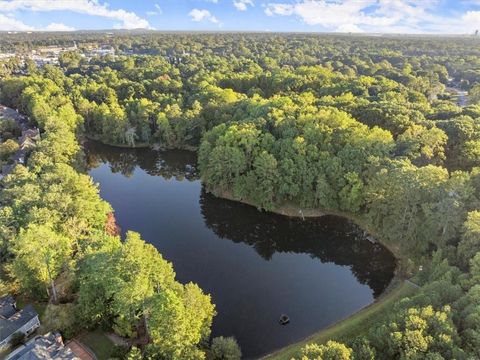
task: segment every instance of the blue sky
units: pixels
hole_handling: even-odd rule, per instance
[[[111,0],[107,2],[102,0],[0,0],[0,30],[17,31],[27,31],[99,29],[118,29],[147,28],[161,30],[274,31],[343,32],[406,33],[452,33],[469,34],[480,28],[480,0],[271,0]]]

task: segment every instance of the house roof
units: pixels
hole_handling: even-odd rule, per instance
[[[31,305],[27,305],[22,310],[14,312],[11,316],[7,317],[0,317],[0,343],[16,332],[23,326],[39,315]]]
[[[72,351],[70,348],[64,346],[61,335],[57,333],[48,333],[42,336],[38,336],[27,342],[23,347],[18,348],[5,358],[8,360],[42,360],[46,359],[53,360],[81,360]]]
[[[36,145],[36,144],[35,140],[32,140],[32,138],[28,137],[23,138],[23,135],[19,141],[20,145],[20,146],[23,150],[24,147],[35,147]]]
[[[16,307],[15,309],[16,304],[14,298],[9,295],[4,297],[0,298],[0,318],[4,318],[5,319],[10,317],[17,312]]]
[[[6,175],[10,174],[13,170],[14,168],[14,164],[10,165],[6,165],[2,166],[1,171],[2,175],[6,176]]]
[[[27,153],[25,149],[20,149],[22,150],[18,150],[15,154],[11,156],[11,158],[14,162],[18,163],[18,162],[22,163],[26,160],[25,159]]]
[[[22,135],[18,138],[20,143],[21,143],[27,140],[34,142],[40,139],[40,134],[38,129],[28,129],[23,131],[22,130]]]
[[[22,136],[29,137],[35,137],[40,135],[40,133],[38,129],[36,128],[33,128],[29,129],[22,131]]]

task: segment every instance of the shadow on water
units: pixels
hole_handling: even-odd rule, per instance
[[[390,281],[395,268],[395,259],[384,247],[377,243],[373,243],[367,240],[363,232],[357,225],[344,218],[329,215],[318,218],[308,218],[304,220],[286,217],[278,214],[262,212],[251,206],[218,198],[202,190],[201,199],[202,212],[206,225],[222,238],[251,245],[259,255],[266,260],[270,260],[275,253],[303,253],[319,260],[323,263],[333,263],[337,265],[348,266],[359,282],[368,285],[373,291],[374,298],[378,296],[383,292]],[[231,216],[237,211],[241,208],[242,216]]]
[[[89,141],[85,148],[90,175],[100,184],[101,194],[114,208],[121,229],[139,231],[145,240],[153,244],[174,266],[179,282],[197,282],[211,296],[218,312],[212,327],[212,336],[236,336],[246,358],[256,358],[288,344],[299,340],[347,316],[372,302],[386,288],[393,276],[395,265],[394,257],[382,246],[368,241],[359,227],[343,217],[331,216],[303,220],[259,211],[251,206],[219,198],[205,192],[199,180],[195,154],[187,151],[160,152],[147,149],[120,149]],[[285,312],[292,320],[287,326],[279,326],[278,319]]]

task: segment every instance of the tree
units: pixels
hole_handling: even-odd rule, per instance
[[[147,313],[148,302],[150,297],[157,293],[167,289],[173,289],[180,286],[174,280],[175,275],[171,264],[164,260],[163,258],[153,246],[144,242],[138,233],[128,232],[124,243],[116,261],[111,267],[110,271],[117,273],[111,276],[113,280],[110,292],[113,294],[114,300],[111,306],[113,313],[117,315],[114,326],[115,331],[121,335],[132,336],[135,327],[138,323]]]
[[[82,325],[78,323],[78,318],[75,312],[75,306],[73,303],[59,304],[57,305],[49,303],[46,308],[44,315],[42,318],[42,331],[49,332],[60,331],[65,338],[71,338],[76,335],[78,327]]]
[[[479,104],[480,102],[480,84],[476,84],[478,85],[475,85],[469,90],[468,95],[468,99],[470,104]]]
[[[374,348],[371,346],[370,342],[367,338],[363,337],[354,340],[351,345],[354,360],[375,360],[376,356],[376,352]]]
[[[352,360],[352,349],[351,349],[343,344],[333,341],[329,341],[325,344],[307,344],[302,350],[302,355],[301,360]]]
[[[14,108],[18,108],[20,104],[20,97],[22,92],[27,84],[24,78],[14,77],[10,77],[3,80],[1,84],[0,93],[0,99],[1,103]]]
[[[106,326],[113,325],[113,329],[120,335],[132,337],[137,335],[136,330],[139,326],[144,326],[151,341],[150,350],[172,359],[183,359],[194,358],[201,353],[197,345],[210,336],[210,328],[215,311],[209,295],[204,295],[199,287],[193,284],[182,285],[176,282],[171,264],[165,261],[153,246],[144,242],[137,233],[128,232],[124,243],[120,244],[118,238],[110,238],[97,250],[87,254],[80,269],[80,282],[78,306],[79,313],[86,323],[91,326],[102,324]]]
[[[26,336],[23,332],[19,331],[18,331],[13,334],[9,344],[12,348],[15,348],[24,343],[26,339]]]
[[[366,192],[368,218],[372,225],[379,229],[389,229],[382,233],[385,238],[403,247],[411,254],[420,254],[425,250],[429,243],[443,243],[454,233],[445,221],[445,217],[435,210],[440,209],[446,213],[462,217],[462,202],[457,200],[464,197],[463,188],[460,186],[454,190],[449,190],[449,174],[445,169],[429,165],[419,169],[408,162],[393,161],[386,168],[382,168],[370,179]],[[454,181],[459,184],[463,183],[462,176]],[[454,221],[455,227],[458,226],[458,221]],[[451,192],[451,196],[447,195]]]
[[[342,210],[353,213],[358,212],[364,201],[363,196],[363,191],[364,185],[358,174],[354,172],[349,172],[344,175],[345,185],[340,191],[338,195],[339,197],[339,208]]]
[[[0,280],[0,297],[8,296],[7,295],[9,291],[8,290],[7,284],[2,280]]]
[[[82,58],[80,53],[76,51],[66,51],[61,53],[60,52],[59,58],[60,66],[68,70],[79,67]]]
[[[19,146],[17,142],[11,139],[9,139],[4,142],[0,144],[0,160],[6,161],[12,155],[19,149]]]
[[[239,346],[235,338],[231,337],[225,337],[221,336],[215,338],[212,340],[211,349],[212,356],[214,360],[241,360],[241,351]]]
[[[253,169],[241,179],[237,180],[234,185],[234,196],[240,198],[251,200],[260,207],[266,209],[272,209],[274,205],[277,191],[278,175],[277,162],[274,156],[263,150],[255,159],[253,163]]]
[[[107,328],[111,328],[115,315],[112,311],[113,294],[112,290],[115,286],[116,275],[113,265],[118,260],[121,244],[119,237],[107,237],[96,247],[86,252],[83,259],[79,265],[77,276],[79,284],[77,306],[77,313],[83,325],[87,328],[93,328],[100,326]]]
[[[437,165],[441,165],[445,157],[445,147],[448,139],[446,134],[441,130],[435,127],[428,129],[423,126],[414,124],[410,127],[398,137],[397,144],[398,150],[400,154],[408,156],[416,165],[423,166],[429,163]]]
[[[5,118],[0,121],[0,134],[3,140],[5,141],[11,139],[15,139],[21,135],[21,129],[20,125],[13,119]]]
[[[462,339],[464,342],[464,349],[474,358],[480,357],[480,328],[479,324],[480,314],[480,285],[477,283],[468,290],[463,297],[459,299],[455,305],[459,308],[458,320],[462,329]],[[476,262],[480,262],[480,257],[477,256]],[[478,282],[479,277],[477,272],[477,278],[475,282]]]
[[[140,349],[137,348],[139,347],[133,346],[132,347],[128,353],[127,354],[125,359],[128,360],[142,360],[142,355]]]
[[[432,306],[418,307],[412,307],[408,308],[397,314],[391,323],[380,328],[380,337],[383,337],[385,342],[380,343],[376,338],[376,347],[380,352],[378,357],[386,357],[392,359],[420,359],[425,358],[426,354],[439,358],[457,358],[457,356],[461,356],[462,352],[459,347],[459,337],[455,326],[452,321],[451,309],[450,306],[445,306],[440,310],[434,310]]]
[[[214,307],[210,302],[210,297],[203,294],[198,286],[191,284],[187,284],[181,293],[177,293],[171,290],[167,290],[157,294],[152,298],[151,309],[148,318],[148,324],[151,341],[151,346],[155,352],[162,356],[172,359],[195,359],[201,356],[202,352],[196,347],[200,342],[207,339],[210,333],[210,328],[214,313]]]
[[[467,219],[463,225],[462,231],[462,235],[461,240],[457,248],[458,260],[459,263],[466,267],[468,266],[469,262],[480,250],[480,211],[473,211],[468,213]]]
[[[144,242],[140,237],[138,233],[128,232],[124,243],[120,245],[118,238],[106,238],[106,242],[99,249],[87,255],[80,269],[79,310],[88,325],[95,325],[106,320],[107,324],[113,319],[113,328],[120,336],[135,336],[137,327],[148,313],[150,298],[159,292],[169,289],[181,289],[181,285],[174,281],[174,274],[171,264],[165,261],[153,246]]]
[[[10,267],[12,274],[17,280],[24,291],[30,292],[42,286],[46,289],[48,294],[55,303],[58,299],[55,281],[62,271],[66,271],[71,260],[73,240],[52,230],[51,224],[40,225],[30,224],[27,229],[21,231],[13,246],[13,250],[15,257]]]

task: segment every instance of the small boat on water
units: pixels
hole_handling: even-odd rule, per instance
[[[289,323],[290,321],[289,317],[285,314],[283,314],[280,316],[279,323],[281,325],[285,325]]]

